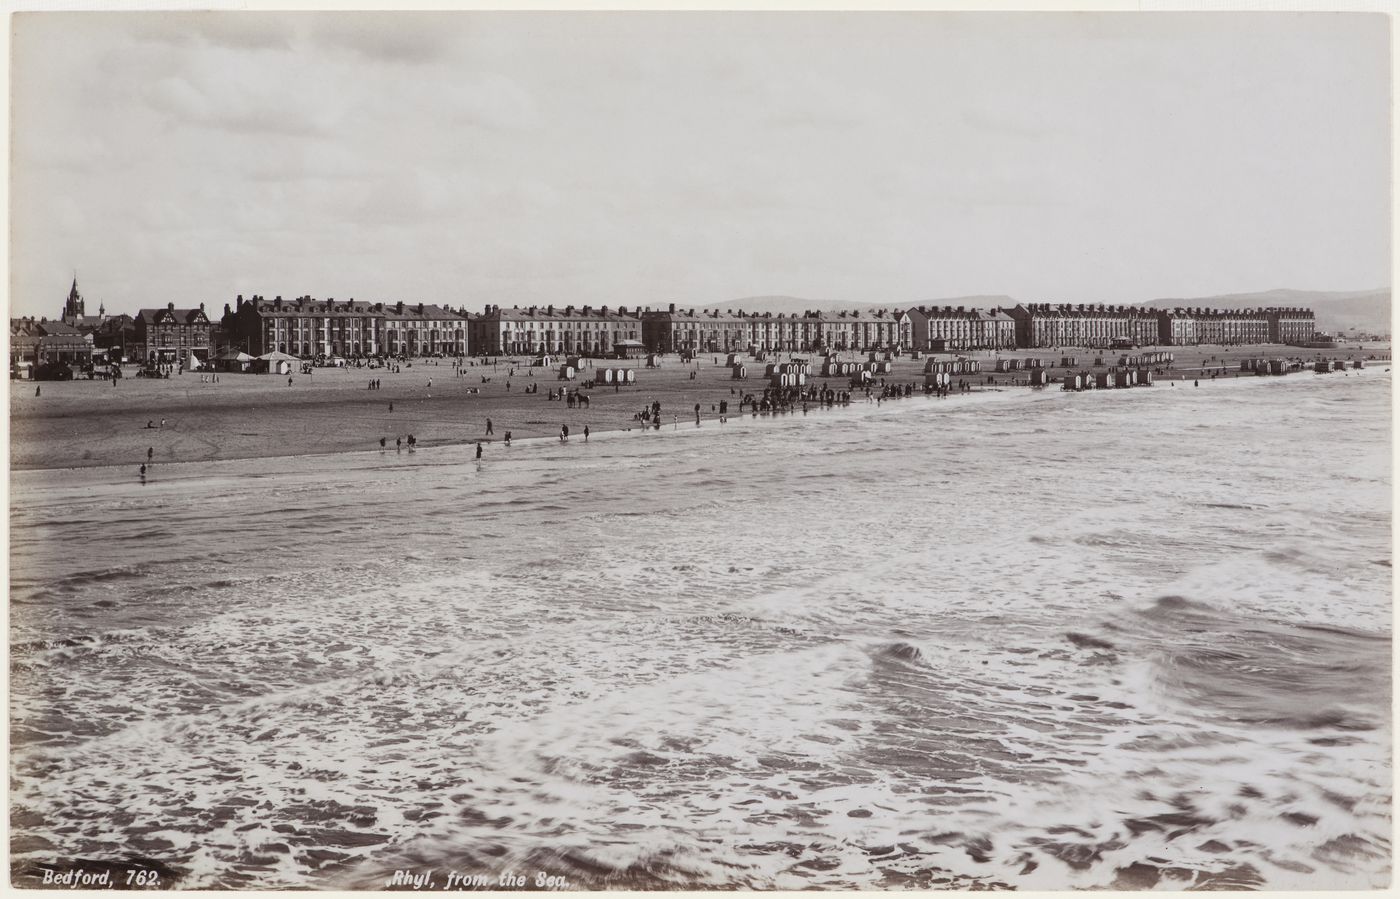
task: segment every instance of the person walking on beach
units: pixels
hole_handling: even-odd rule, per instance
[[[147,471],[147,464],[142,464],[139,469],[140,475],[143,479],[146,475]]]
[[[567,424],[561,425],[561,442],[567,442],[569,434],[569,430]]]
[[[153,458],[153,447],[148,447],[148,461],[151,461]]]
[[[35,396],[38,397],[41,395],[41,386],[36,386],[36,389]]]
[[[381,437],[379,441],[381,448],[385,448],[386,446],[387,438]]]
[[[486,435],[493,435],[493,425],[492,421],[489,417],[486,421]]]
[[[391,401],[388,405],[388,410],[391,414],[393,411],[393,404]]]
[[[585,425],[583,431],[584,438],[586,443],[588,442],[590,431],[589,425]]]
[[[510,431],[506,431],[504,435],[503,441],[505,446],[510,447],[512,438]]]
[[[483,453],[483,448],[481,442],[478,441],[476,445],[475,458],[479,461],[482,457]]]
[[[402,447],[402,438],[396,437],[396,450],[401,451]]]

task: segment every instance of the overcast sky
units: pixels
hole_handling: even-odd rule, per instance
[[[1345,290],[1389,285],[1389,24],[1379,15],[449,13],[445,14],[36,14],[13,20],[12,314],[59,315],[75,268],[90,311],[204,303],[214,312],[238,293],[466,304],[711,305],[763,293],[892,304],[965,294],[1010,294],[1029,301],[1123,302],[1283,287]]]

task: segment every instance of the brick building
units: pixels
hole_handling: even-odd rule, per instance
[[[473,347],[475,353],[490,355],[528,354],[533,355],[558,354],[603,357],[635,354],[643,346],[643,317],[640,310],[628,311],[626,307],[558,306],[553,305],[503,308],[497,305],[488,305],[483,314],[473,319]]]
[[[171,302],[165,308],[141,308],[134,320],[134,359],[149,363],[174,363],[187,361],[190,353],[206,361],[210,356],[212,324],[206,314],[202,303],[196,308],[177,309]]]

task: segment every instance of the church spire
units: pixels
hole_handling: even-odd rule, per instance
[[[71,288],[64,309],[62,320],[70,324],[75,324],[77,319],[85,315],[84,302],[82,297],[78,290],[75,271]]]

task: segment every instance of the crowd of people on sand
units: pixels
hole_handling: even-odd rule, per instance
[[[721,424],[728,423],[732,399],[737,397],[737,409],[740,414],[747,410],[753,416],[801,412],[806,415],[812,405],[822,408],[850,405],[854,397],[863,392],[866,403],[880,404],[886,401],[910,397],[919,392],[940,397],[973,391],[974,382],[968,378],[942,385],[921,387],[911,382],[898,383],[882,378],[861,384],[852,380],[849,390],[833,388],[829,382],[799,387],[764,387],[761,392],[740,393],[738,387],[730,386],[729,398],[710,404],[710,410]],[[1193,384],[1199,388],[1201,380],[1241,375],[1222,359],[1213,356],[1203,360]],[[591,399],[582,389],[561,387],[547,391],[548,401],[563,401],[568,409],[589,409]],[[655,400],[632,415],[632,422],[643,430],[660,430],[664,421],[661,402]],[[418,442],[414,433],[395,438],[395,451],[415,452]],[[143,482],[154,463],[154,447],[148,447],[146,463],[140,465],[139,472]],[[454,360],[451,365],[459,376],[465,373],[466,366],[479,364],[470,360]],[[564,422],[557,436],[561,444],[570,442],[570,427]],[[692,409],[696,426],[703,424],[702,403],[696,402]],[[476,439],[475,458],[479,461],[483,459],[486,440]],[[494,421],[488,417],[485,421],[485,438],[494,438]],[[159,426],[151,419],[144,425],[148,429],[165,429],[167,421],[161,418]],[[218,383],[218,373],[201,374],[201,382]],[[382,379],[375,378],[368,381],[367,390],[382,389]],[[506,429],[501,440],[505,448],[512,445],[513,433]],[[533,381],[523,389],[526,394],[538,393],[539,383]],[[584,425],[582,433],[586,444],[591,434],[590,425]],[[380,449],[387,449],[387,436],[379,439]],[[389,372],[401,371],[400,365],[387,365]],[[998,384],[994,377],[987,376],[987,385]],[[678,425],[679,414],[672,413],[672,424]],[[489,383],[492,377],[482,374],[482,383]],[[507,374],[516,376],[516,368],[510,367]],[[392,413],[395,407],[391,401],[387,410]],[[433,379],[427,378],[427,387],[431,389]],[[1179,370],[1178,378],[1184,380],[1185,374]],[[36,385],[36,396],[41,395],[41,388]],[[288,377],[288,387],[294,380]]]

